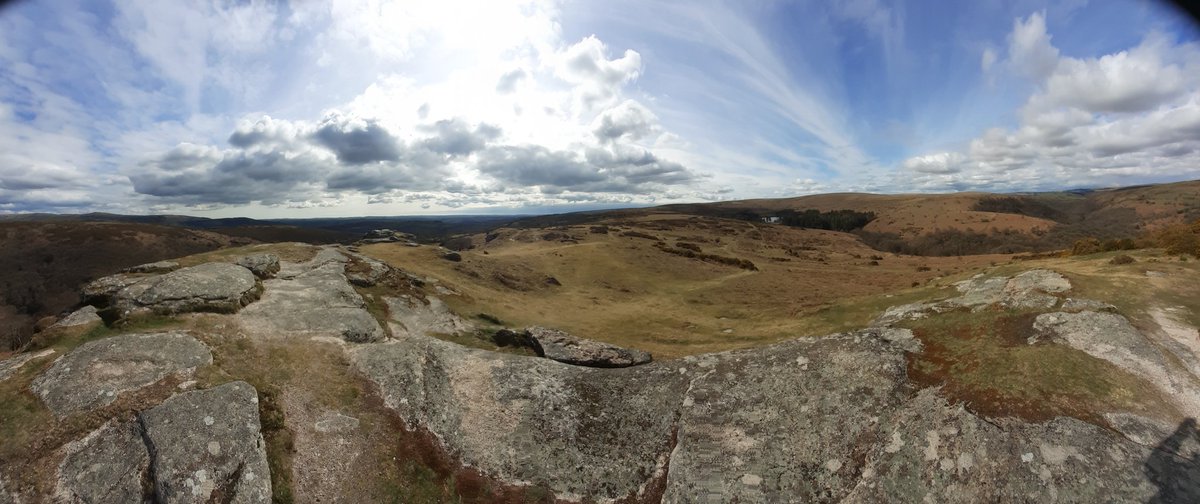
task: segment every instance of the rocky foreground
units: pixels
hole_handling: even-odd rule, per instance
[[[298,345],[333,341],[407,432],[430,436],[449,458],[504,486],[545,488],[563,502],[1200,502],[1200,435],[1184,418],[1200,414],[1195,347],[1137,330],[1109,304],[1071,297],[1071,282],[1052,271],[1036,270],[1009,277],[978,277],[959,284],[959,297],[891,308],[870,328],[828,336],[799,338],[766,347],[654,362],[642,352],[613,347],[541,328],[496,333],[537,351],[527,356],[470,348],[430,336],[479,332],[428,291],[445,292],[377,261],[343,250],[325,247],[304,263],[258,255],[182,268],[175,264],[154,264],[93,282],[83,292],[90,305],[60,322],[60,331],[152,314],[171,317],[190,312],[217,312],[221,327],[240,338]],[[143,331],[91,340],[64,353],[25,353],[0,362],[0,383],[34,372],[26,389],[64,426],[112,410],[113,405],[167,383],[175,388],[133,407],[131,414],[93,420],[99,428],[49,448],[53,469],[45,476],[13,473],[17,461],[0,461],[0,502],[267,502],[272,497],[271,476],[263,439],[258,390],[238,380],[196,390],[189,378],[215,362],[207,335],[176,331]],[[1139,411],[1106,411],[1100,424],[1062,415],[1045,422],[980,416],[931,387],[921,387],[908,377],[909,356],[925,350],[904,323],[953,312],[996,309],[1038,310],[1030,343],[1046,340],[1075,348],[1144,379],[1181,415],[1175,421]],[[357,419],[330,412],[315,423],[316,431],[350,433],[359,428]],[[320,463],[336,468],[357,454],[345,449],[322,452]],[[355,287],[376,289],[403,284],[405,289],[364,297]],[[297,455],[296,474],[315,470]],[[317,501],[317,496],[297,493],[298,502]],[[303,455],[306,437],[299,436],[295,450]],[[382,320],[371,308],[387,306]]]

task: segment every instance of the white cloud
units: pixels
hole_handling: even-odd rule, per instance
[[[938,174],[947,174],[956,173],[962,171],[961,165],[966,161],[966,157],[961,154],[952,152],[944,152],[910,158],[903,162],[903,168],[921,173]]]
[[[1008,39],[1009,44],[1008,49],[1009,61],[1016,70],[1033,79],[1038,80],[1043,79],[1053,71],[1058,63],[1059,51],[1051,43],[1051,38],[1046,31],[1045,12],[1032,13],[1026,20],[1016,19],[1013,25],[1013,29]]]
[[[1029,189],[1074,186],[1116,185],[1163,177],[1200,177],[1200,50],[1193,43],[1174,44],[1155,32],[1147,35],[1137,47],[1094,58],[1061,57],[1045,30],[1044,15],[1036,12],[1028,18],[1015,20],[1005,64],[1033,80],[1034,91],[1020,110],[1020,124],[1013,129],[991,128],[970,143],[965,152],[947,152],[913,157],[903,161],[898,177],[921,189],[957,189],[971,187],[986,189]]]
[[[609,59],[607,46],[592,34],[571,46],[556,56],[555,74],[565,81],[575,85],[573,92],[578,108],[575,112],[583,114],[613,102],[620,88],[639,76],[642,66],[641,55],[634,50],[626,50],[620,58]]]

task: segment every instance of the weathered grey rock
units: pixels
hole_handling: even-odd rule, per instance
[[[167,503],[204,503],[208,502],[263,503],[271,501],[271,484],[264,443],[260,430],[257,393],[252,386],[244,382],[231,382],[214,388],[181,393],[146,411],[140,417],[153,458],[154,493],[157,501]]]
[[[284,263],[279,277],[263,281],[264,293],[262,299],[242,310],[237,316],[248,333],[264,337],[291,336],[334,336],[353,342],[377,341],[386,335],[378,322],[366,309],[364,300],[348,282],[343,272],[346,260],[345,256],[333,249],[322,249],[313,260],[305,264]]]
[[[442,255],[443,259],[454,262],[461,262],[462,258],[461,253],[453,251],[449,251]]]
[[[114,304],[122,314],[145,312],[172,314],[203,311],[208,312],[233,313],[258,298],[262,290],[252,272],[241,266],[225,263],[207,263],[148,278],[121,289],[114,297]]]
[[[634,366],[651,362],[652,357],[649,353],[634,349],[629,349],[593,340],[577,337],[563,331],[536,326],[525,329],[531,339],[537,343],[539,355],[561,362],[581,366],[613,368]]]
[[[711,354],[620,369],[566,366],[552,361],[470,349],[431,338],[404,336],[396,342],[352,348],[353,364],[378,385],[385,402],[411,428],[429,430],[463,463],[508,483],[547,485],[560,500],[643,498],[648,488],[664,488],[663,503],[777,502],[1144,502],[1172,485],[1200,489],[1176,474],[1186,469],[1186,457],[1162,454],[1110,431],[1067,417],[1036,425],[1016,420],[985,420],[947,402],[932,388],[915,394],[905,375],[907,334],[876,329],[816,338],[804,338],[756,349]]]
[[[439,299],[433,296],[428,296],[424,300],[407,295],[399,297],[383,297],[384,302],[388,305],[389,317],[393,323],[391,327],[394,335],[405,335],[424,336],[436,333],[454,335],[467,333],[474,329],[472,325],[455,314]]]
[[[1145,502],[1155,495],[1157,484],[1142,471],[1150,450],[1096,426],[1064,416],[1039,425],[1004,419],[987,422],[958,407],[950,406],[931,389],[926,389],[890,416],[882,418],[877,440],[861,454],[864,464],[832,464],[811,468],[816,472],[851,472],[854,482],[839,501],[849,503],[908,502]],[[838,493],[832,493],[829,500],[838,500]]]
[[[30,388],[58,418],[74,413],[94,409],[111,403],[122,393],[152,384],[171,374],[189,373],[199,366],[210,364],[213,360],[209,349],[190,335],[180,332],[163,332],[157,333],[124,335],[88,342],[61,357],[33,381]]]
[[[1107,361],[1168,389],[1174,388],[1166,370],[1162,353],[1133,327],[1127,319],[1119,314],[1103,312],[1083,312],[1075,313],[1056,312],[1039,315],[1034,322],[1034,329],[1049,334],[1053,339],[1083,351],[1093,356]]]
[[[992,307],[1048,310],[1056,307],[1060,300],[1056,295],[1070,290],[1070,282],[1058,273],[1047,270],[1030,270],[1010,278],[1002,276],[986,277],[982,274],[954,284],[959,292],[959,296],[939,301],[908,304],[890,307],[872,322],[872,326],[889,326],[903,320],[919,319],[931,315],[964,308],[979,311]]]
[[[883,416],[900,406],[908,393],[903,354],[872,335],[858,333],[796,340],[771,347],[684,359],[697,367],[684,395],[676,446],[671,456],[664,502],[773,502],[787,499],[795,502],[836,501],[856,484],[866,446],[879,437]]]
[[[1035,290],[1048,293],[1065,293],[1071,289],[1071,285],[1068,279],[1056,272],[1043,269],[1036,269],[1023,272],[1013,277],[1005,286],[1005,291],[1011,293]]]
[[[149,273],[158,274],[170,272],[179,269],[181,265],[177,262],[171,261],[157,261],[159,262],[154,262],[135,266],[122,270],[123,273]]]
[[[55,500],[59,502],[104,503],[137,503],[145,501],[143,483],[148,476],[150,465],[150,456],[144,441],[140,425],[135,422],[120,422],[114,419],[82,439],[68,444],[65,449],[65,455],[58,468]]]
[[[560,498],[577,500],[586,495],[598,500],[619,498],[636,493],[657,472],[662,471],[672,448],[673,425],[688,376],[668,366],[605,369],[571,366],[545,359],[477,350],[428,337],[400,336],[397,342],[359,346],[350,350],[355,366],[378,385],[384,400],[410,428],[430,430],[464,463],[505,481],[548,485]]]
[[[1167,358],[1162,345],[1170,345],[1171,341],[1152,342],[1140,332],[1124,317],[1117,313],[1084,311],[1076,313],[1054,312],[1040,315],[1035,319],[1033,327],[1054,340],[1078,349],[1094,357],[1104,360],[1145,379],[1171,398],[1184,413],[1193,416],[1200,416],[1200,382],[1174,359]],[[1194,357],[1188,349],[1177,350]]]
[[[104,322],[97,313],[97,309],[93,306],[88,305],[81,308],[73,312],[67,316],[51,325],[49,329],[56,329],[85,326],[96,325]]]
[[[81,296],[84,303],[104,307],[111,305],[114,297],[118,292],[147,278],[147,275],[123,274],[118,274],[100,278],[85,285],[81,290]]]
[[[245,256],[238,259],[236,264],[249,270],[257,277],[261,279],[273,278],[280,270],[280,264],[278,256],[264,253]]]
[[[0,381],[6,380],[12,376],[22,367],[33,360],[53,354],[55,351],[52,349],[46,349],[38,352],[31,352],[21,353],[4,360],[0,361]]]

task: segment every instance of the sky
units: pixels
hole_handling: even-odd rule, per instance
[[[710,1],[604,0],[518,1],[316,0],[297,2],[29,1],[11,2],[0,10],[0,213],[51,212],[179,213],[204,216],[297,217],[471,213],[534,213],[839,192],[1033,191],[1120,186],[1200,178],[1200,34],[1192,20],[1167,3],[1127,0],[1013,1],[760,0]]]

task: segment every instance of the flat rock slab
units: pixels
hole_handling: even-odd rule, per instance
[[[58,418],[78,412],[94,409],[112,403],[119,394],[152,384],[171,374],[190,372],[199,366],[211,364],[212,358],[209,348],[184,332],[162,332],[156,333],[122,335],[86,343],[61,357],[33,381],[30,388]]]
[[[209,312],[234,313],[257,298],[261,292],[256,278],[251,271],[241,266],[227,263],[207,263],[148,278],[124,288],[115,295],[114,304],[123,313],[146,311],[162,314],[174,314],[190,312]]]
[[[7,359],[0,361],[0,381],[6,380],[15,374],[22,367],[33,360],[51,355],[55,352],[52,348],[36,352],[21,353]]]
[[[430,296],[423,300],[406,295],[401,297],[383,297],[384,301],[387,305],[393,334],[401,336],[405,335],[424,336],[432,333],[451,334],[461,334],[473,330],[473,326],[455,314],[438,298]]]
[[[59,502],[107,503],[136,503],[145,501],[143,484],[150,468],[150,456],[144,441],[140,425],[135,422],[121,422],[111,420],[103,426],[82,439],[68,444],[65,449],[66,453],[58,469],[58,477],[55,499]]]
[[[235,503],[263,503],[271,501],[271,483],[264,442],[261,434],[256,390],[246,382],[232,382],[217,387],[179,394],[142,413],[141,422],[153,457],[155,502],[184,503],[228,502]]]
[[[537,344],[539,354],[547,358],[565,363],[582,366],[613,368],[634,366],[651,362],[652,358],[649,353],[634,349],[629,349],[589,339],[577,337],[563,331],[541,327],[531,327],[525,330],[530,339]]]
[[[381,340],[386,335],[377,320],[367,311],[365,302],[349,283],[344,273],[345,256],[329,249],[324,249],[309,263],[309,267],[285,264],[279,278],[263,281],[265,292],[262,299],[241,311],[238,316],[243,326],[249,333],[261,336],[334,336],[352,342],[367,342]]]

